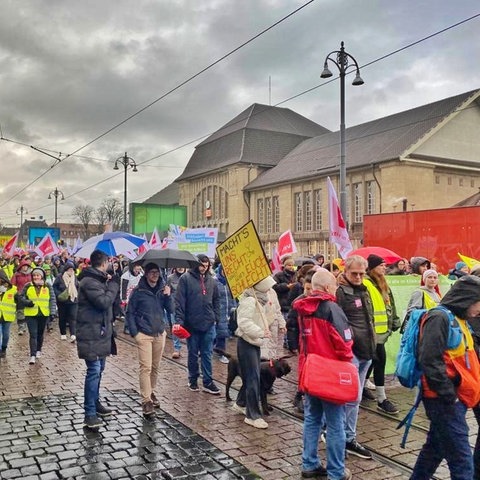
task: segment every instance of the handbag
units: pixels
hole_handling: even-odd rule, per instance
[[[306,356],[299,383],[300,390],[308,394],[329,402],[337,404],[343,404],[356,401],[358,397],[359,385],[358,369],[353,363],[329,358],[317,354],[311,353]]]
[[[65,302],[69,300],[69,294],[68,289],[65,289],[64,291],[60,293],[57,297],[57,301],[61,302]]]

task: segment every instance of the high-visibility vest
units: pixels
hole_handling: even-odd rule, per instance
[[[48,316],[50,315],[49,302],[50,304],[50,292],[48,286],[42,286],[38,295],[36,289],[32,284],[27,289],[25,295],[28,299],[34,301],[34,307],[25,307],[24,312],[25,316],[35,316],[39,315]]]
[[[16,286],[11,286],[3,295],[0,301],[0,310],[2,317],[5,322],[13,322],[16,317],[16,308],[15,295],[17,291]]]
[[[386,309],[385,302],[381,293],[369,278],[365,278],[363,282],[365,286],[366,286],[371,298],[374,312],[374,323],[375,333],[382,334],[388,332],[388,318]]]

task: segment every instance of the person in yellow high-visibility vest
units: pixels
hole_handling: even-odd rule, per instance
[[[45,329],[49,317],[56,314],[56,301],[53,288],[46,283],[46,276],[45,271],[38,267],[33,269],[31,273],[32,279],[31,283],[26,284],[19,299],[19,303],[24,305],[24,311],[30,337],[29,345],[30,347],[30,359],[29,364],[34,365],[37,359],[41,357]]]
[[[11,284],[7,275],[3,269],[0,269],[0,358],[5,358],[10,334],[10,328],[16,317],[16,295],[17,291],[16,287]]]
[[[398,414],[399,411],[397,406],[387,399],[385,391],[385,378],[386,356],[385,344],[392,332],[398,330],[401,324],[395,308],[394,298],[385,278],[386,266],[384,259],[376,255],[372,254],[367,257],[368,264],[367,275],[363,282],[367,289],[372,301],[374,316],[374,326],[376,341],[376,346],[375,357],[367,375],[367,379],[373,369],[377,404],[377,408],[382,411],[389,414]]]

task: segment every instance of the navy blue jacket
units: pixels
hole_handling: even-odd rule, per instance
[[[213,325],[218,323],[220,319],[220,307],[219,294],[216,280],[209,274],[201,275],[197,267],[181,275],[175,295],[175,310],[176,322],[183,326],[190,332],[207,332]]]
[[[134,337],[140,332],[149,336],[159,336],[165,331],[166,325],[164,314],[164,310],[172,314],[172,301],[170,295],[163,295],[163,286],[160,281],[157,288],[152,291],[147,282],[146,277],[142,277],[139,282],[138,286],[134,289],[129,299],[126,315],[126,320],[130,334]]]

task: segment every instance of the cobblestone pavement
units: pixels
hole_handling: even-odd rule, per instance
[[[268,419],[269,429],[257,430],[243,423],[243,417],[233,412],[223,396],[215,397],[203,392],[192,392],[187,388],[186,347],[179,361],[171,361],[172,341],[168,340],[156,393],[162,404],[156,420],[150,422],[143,419],[138,392],[138,368],[136,346],[122,341],[118,342],[119,355],[108,359],[102,383],[101,396],[117,412],[96,435],[83,431],[82,389],[85,369],[84,362],[78,359],[75,345],[61,340],[57,331],[47,334],[42,358],[34,365],[28,365],[28,336],[18,336],[14,326],[6,359],[0,359],[0,478],[56,479],[61,478],[99,479],[138,478],[220,479],[247,478],[279,479],[300,478],[302,439],[302,423],[293,416],[292,401],[296,386],[296,359],[289,360],[294,370],[287,381],[276,381],[276,393],[268,401],[277,408]],[[384,465],[387,460],[400,461],[412,467],[425,436],[424,432],[412,429],[406,449],[400,449],[401,431],[395,430],[399,420],[378,415],[374,408],[361,409],[358,428],[358,440],[363,444],[382,453],[373,460],[364,460],[349,456],[346,462],[356,479],[383,480],[408,478],[402,470]],[[401,415],[407,411],[413,399],[410,392],[393,384],[388,387],[389,397],[401,405]],[[227,366],[214,359],[214,378],[220,384],[226,381]],[[436,478],[449,479],[448,471],[443,465],[437,472]],[[427,424],[420,411],[415,422]],[[228,341],[228,351],[235,351],[235,341]],[[320,456],[325,459],[325,445],[320,444]]]

